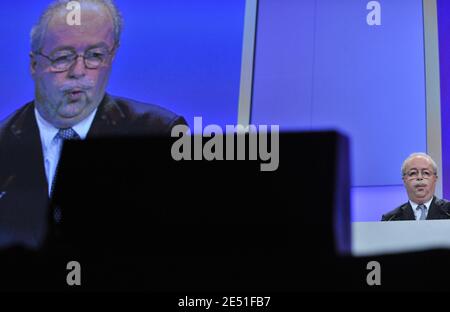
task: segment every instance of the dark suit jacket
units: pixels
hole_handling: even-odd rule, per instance
[[[30,102],[24,106],[0,123],[0,247],[15,244],[24,244],[29,247],[39,247],[45,239],[49,212],[48,186],[45,173],[42,148],[39,131],[34,113],[34,102]],[[88,134],[86,138],[128,136],[142,136],[146,135],[159,136],[170,136],[170,132],[173,126],[186,123],[183,118],[161,107],[112,96],[106,94],[99,106]]]
[[[444,199],[439,199],[434,196],[429,209],[426,220],[443,219],[450,219],[450,202]],[[381,221],[394,221],[411,220],[415,220],[415,216],[409,201],[408,202],[389,212],[383,215]]]

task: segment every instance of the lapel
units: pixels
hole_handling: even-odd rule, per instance
[[[10,185],[1,212],[0,228],[7,233],[7,237],[12,238],[14,243],[20,242],[26,246],[39,247],[43,243],[47,231],[48,209],[49,200],[48,195],[48,186],[44,166],[42,146],[39,131],[34,113],[34,102],[27,104],[16,113],[6,129],[1,143],[7,152],[2,155],[7,174],[14,177],[13,181]]]
[[[430,206],[429,212],[427,216],[427,220],[438,219],[449,219],[450,217],[450,213],[445,209],[444,202],[434,196],[432,202]]]
[[[12,123],[10,129],[10,140],[7,144],[9,145],[9,158],[13,173],[23,180],[22,184],[26,187],[28,185],[33,188],[45,190],[46,195],[48,189],[43,157],[42,146],[38,127],[34,112],[34,102],[30,102],[24,106]]]
[[[124,112],[112,97],[106,93],[103,99],[99,105],[97,112],[87,136],[87,138],[103,137],[108,136],[115,136],[121,134],[122,129],[124,129],[123,125],[126,121],[126,116]]]
[[[415,220],[415,216],[411,206],[409,202],[409,200],[401,209],[403,210],[402,219],[405,220]]]

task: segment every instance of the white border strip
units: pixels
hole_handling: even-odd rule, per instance
[[[254,61],[254,56],[256,37],[256,27],[258,0],[246,0],[245,15],[243,39],[243,44],[241,68],[240,91],[239,97],[238,120],[238,124],[245,126],[250,125],[251,115],[252,96]]]
[[[436,0],[423,0],[424,31],[425,61],[426,89],[426,97],[427,151],[437,164],[440,177],[436,186],[436,195],[443,198],[442,177],[442,151],[441,128],[441,109],[440,86],[439,42],[438,37],[438,21]]]

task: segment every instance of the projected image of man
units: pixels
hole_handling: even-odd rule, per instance
[[[35,246],[41,241],[45,231],[45,223],[48,213],[48,205],[53,193],[61,150],[64,140],[82,140],[88,138],[153,135],[151,136],[169,136],[174,125],[186,124],[184,118],[162,107],[108,94],[106,91],[113,64],[120,48],[123,21],[122,16],[112,0],[82,0],[76,1],[58,0],[50,3],[44,11],[31,31],[30,71],[34,84],[34,99],[21,107],[0,123],[0,247],[3,239]],[[50,222],[60,223],[61,214],[56,211]],[[70,18],[72,13],[78,14],[78,22]],[[78,8],[78,12],[72,12]]]

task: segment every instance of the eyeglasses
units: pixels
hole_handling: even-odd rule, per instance
[[[110,50],[103,48],[94,48],[87,51],[83,54],[78,54],[75,50],[69,49],[63,50],[59,50],[49,56],[44,54],[40,52],[35,52],[35,54],[42,56],[51,62],[50,68],[52,72],[64,72],[70,69],[78,58],[79,57],[83,58],[85,67],[89,69],[98,69],[114,51],[116,46],[115,46]]]
[[[433,175],[437,174],[436,173],[430,170],[426,169],[419,170],[415,169],[412,169],[403,175],[407,180],[411,180],[416,179],[419,177],[419,173],[421,173],[422,178],[425,179],[430,179]]]

